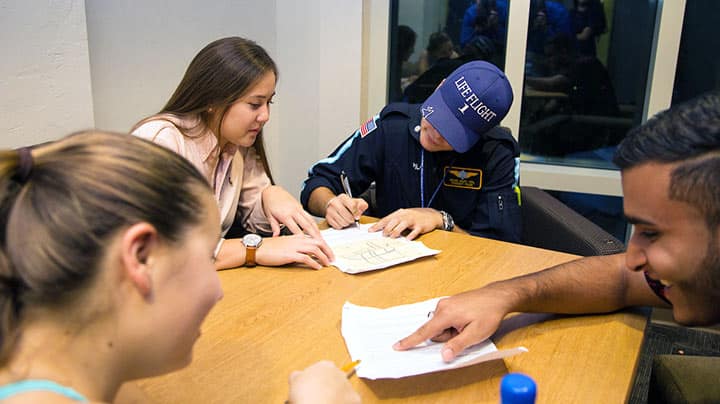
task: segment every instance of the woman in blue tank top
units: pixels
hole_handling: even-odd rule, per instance
[[[213,262],[220,236],[220,222],[218,209],[207,181],[189,162],[167,149],[129,135],[87,131],[39,147],[0,151],[0,402],[112,402],[123,382],[160,375],[189,365],[194,344],[200,334],[200,325],[223,293]],[[308,377],[292,378],[290,392],[301,388],[300,401],[320,401],[334,398],[317,396],[321,390],[356,398],[343,372],[333,366],[313,366],[304,371]],[[184,314],[176,315],[179,306]],[[323,390],[318,386],[335,386]]]

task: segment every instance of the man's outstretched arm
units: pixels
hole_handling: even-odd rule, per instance
[[[398,342],[393,348],[400,350],[408,349],[428,339],[446,342],[441,353],[445,361],[451,361],[467,347],[487,339],[496,331],[504,317],[510,312],[538,312],[571,314],[611,312],[625,307],[638,305],[667,306],[649,287],[642,272],[626,269],[624,253],[615,255],[583,258],[538,272],[489,284],[481,288],[459,294],[440,301],[432,318],[414,333]]]

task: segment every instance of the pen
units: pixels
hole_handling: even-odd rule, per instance
[[[341,171],[340,178],[344,193],[348,195],[351,198],[353,198],[350,186],[348,177],[347,176],[344,171]],[[359,220],[355,218],[355,225],[359,227]],[[354,211],[353,214],[354,216]]]
[[[344,372],[347,373],[347,378],[350,378],[355,372],[355,367],[362,361],[360,360],[356,360],[354,361],[346,364],[340,369]]]

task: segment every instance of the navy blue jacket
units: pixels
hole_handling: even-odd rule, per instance
[[[426,207],[447,211],[453,218],[456,225],[474,235],[514,242],[520,242],[521,218],[517,195],[514,188],[517,184],[519,147],[509,130],[499,127],[490,130],[475,146],[465,153],[424,151],[419,141],[420,104],[395,103],[387,106],[376,116],[355,132],[328,157],[319,161],[311,167],[301,193],[301,202],[307,210],[310,193],[318,187],[325,186],[337,194],[344,192],[339,177],[342,170],[349,177],[352,194],[357,197],[367,189],[374,180],[376,184],[376,208],[368,213],[381,218],[401,208]],[[421,173],[425,180],[421,185]]]

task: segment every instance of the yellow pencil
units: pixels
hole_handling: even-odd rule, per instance
[[[355,360],[355,361],[348,363],[341,367],[341,370],[346,373],[348,378],[352,376],[355,372],[355,367],[362,361],[358,360]]]

